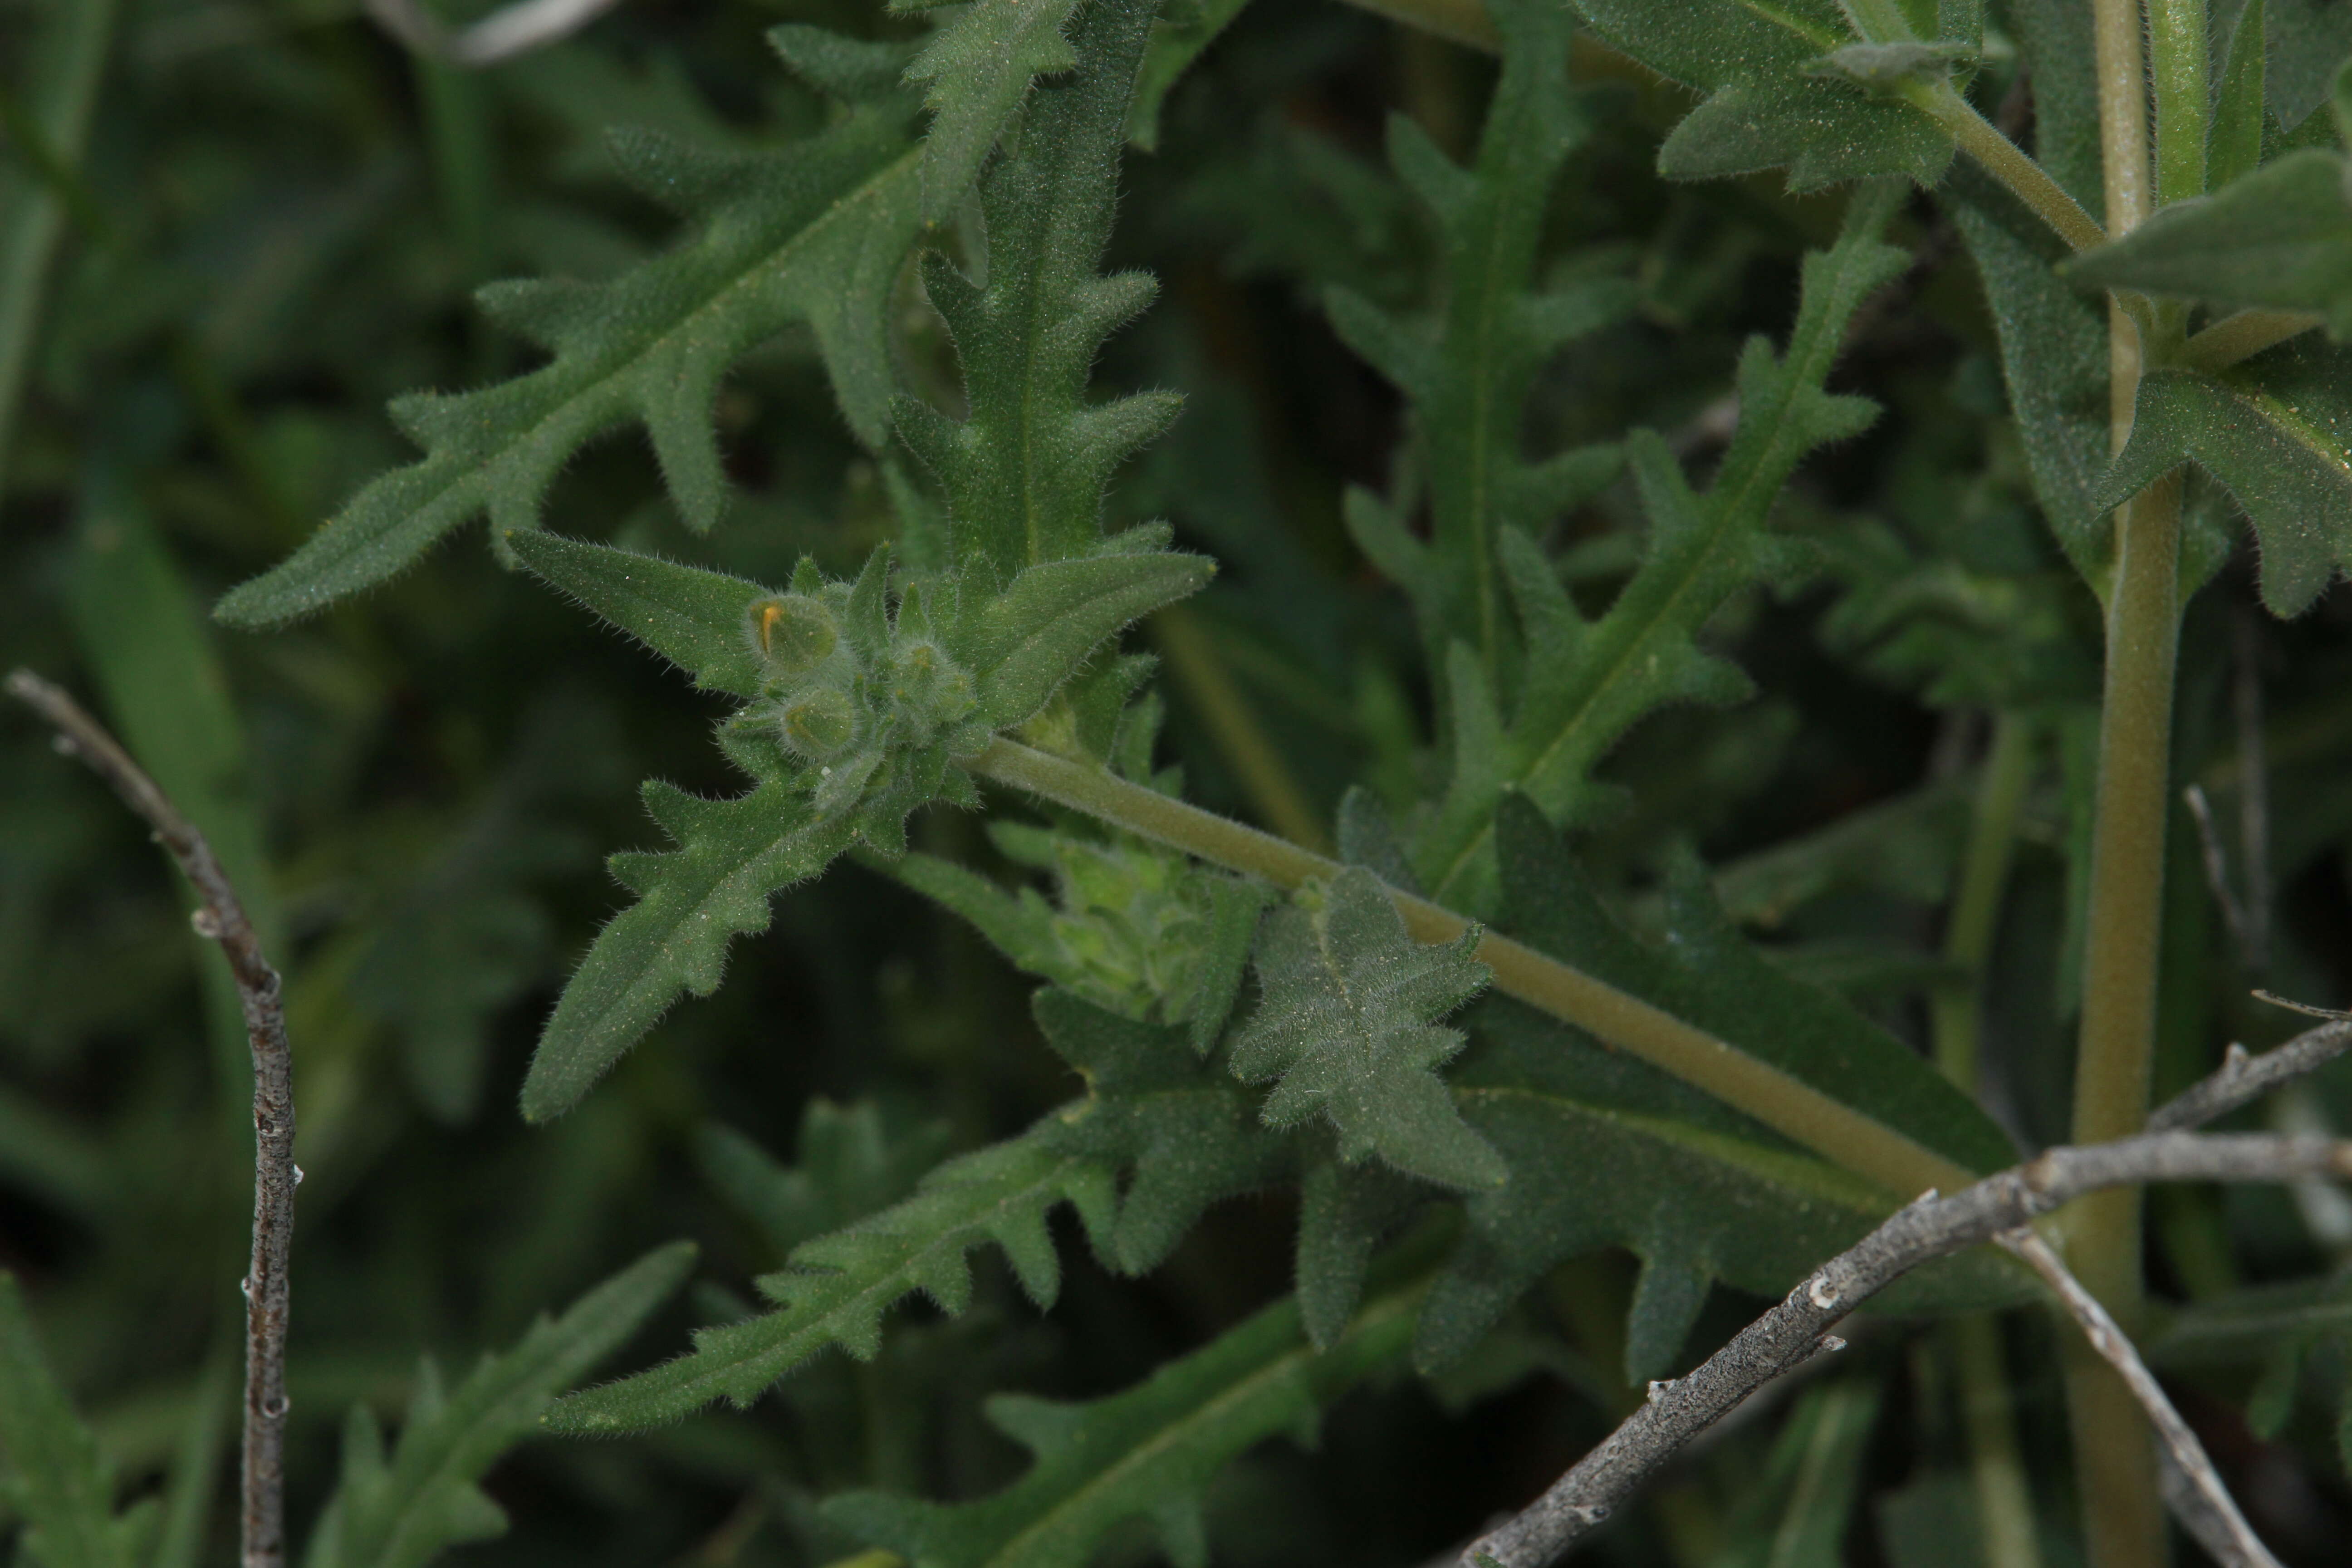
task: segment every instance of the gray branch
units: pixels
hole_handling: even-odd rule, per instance
[[[2352,1018],[2332,1015],[2331,1021],[2294,1037],[2259,1057],[2249,1055],[2242,1045],[2231,1043],[2219,1069],[2150,1114],[2147,1125],[2150,1131],[2176,1131],[2201,1126],[2247,1103],[2273,1088],[2309,1072],[2352,1047]]]
[[[2095,1351],[2116,1369],[2147,1413],[2162,1443],[2166,1467],[2162,1484],[2166,1504],[2222,1568],[2282,1568],[2239,1510],[2199,1441],[2107,1310],[2068,1270],[2053,1247],[2030,1227],[1997,1237],[2000,1245],[2024,1260],[2045,1282],[2076,1321]]]
[[[1892,1216],[1857,1245],[1823,1266],[1700,1367],[1683,1379],[1652,1384],[1649,1401],[1526,1510],[1463,1551],[1460,1568],[1542,1568],[1573,1546],[1695,1437],[1720,1420],[1765,1383],[1843,1345],[1830,1331],[1869,1298],[1915,1268],[2020,1228],[2085,1193],[2163,1181],[2284,1181],[2319,1173],[2352,1177],[2352,1143],[2324,1138],[2161,1132],[2093,1146],[2058,1148],[1948,1197],[1929,1192]]]
[[[280,1568],[284,1561],[283,1490],[284,1429],[289,1405],[285,1384],[285,1345],[289,1310],[289,1264],[298,1172],[293,1160],[295,1121],[290,1053],[280,999],[280,978],[265,956],[227,875],[203,836],[111,735],[60,689],[20,668],[8,676],[5,687],[58,729],[57,749],[85,761],[150,827],[194,886],[200,902],[191,920],[199,934],[216,941],[226,958],[240,996],[253,1060],[256,1169],[250,1266],[246,1281],[247,1354],[244,1422],[242,1559],[245,1568]]]

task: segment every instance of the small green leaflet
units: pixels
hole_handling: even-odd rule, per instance
[[[1152,0],[1097,0],[1080,12],[1070,32],[1077,68],[1038,88],[1024,122],[1018,153],[993,166],[980,185],[990,256],[985,284],[975,284],[936,252],[927,258],[924,277],[930,300],[949,324],[962,368],[969,414],[961,423],[904,395],[892,405],[899,435],[939,479],[947,495],[954,558],[961,566],[982,562],[1000,583],[1024,567],[1088,553],[1097,547],[1104,488],[1118,463],[1165,428],[1179,406],[1173,395],[1151,393],[1088,404],[1085,384],[1102,340],[1148,304],[1156,288],[1148,275],[1097,273],[1109,234],[1132,81],[1157,7]]]
[[[1327,308],[1343,340],[1406,394],[1414,407],[1431,503],[1431,538],[1415,540],[1395,510],[1363,491],[1349,497],[1348,521],[1368,555],[1412,597],[1433,665],[1452,640],[1466,641],[1496,687],[1516,672],[1502,571],[1496,560],[1499,534],[1513,528],[1534,537],[1612,479],[1620,464],[1614,446],[1583,447],[1533,463],[1520,456],[1523,405],[1540,369],[1567,342],[1603,326],[1633,305],[1636,290],[1620,279],[1588,279],[1545,294],[1532,289],[1549,192],[1569,154],[1591,131],[1586,100],[1566,87],[1571,15],[1549,0],[1498,0],[1488,8],[1505,36],[1504,68],[1472,170],[1458,168],[1412,120],[1394,116],[1388,125],[1391,163],[1437,218],[1447,289],[1435,333],[1397,319],[1351,289],[1333,289]]]
[[[1129,125],[1129,141],[1146,153],[1158,150],[1161,112],[1169,93],[1188,69],[1246,7],[1249,0],[1193,0],[1191,5],[1168,7],[1182,15],[1164,16],[1155,22],[1148,51],[1140,68]]]
[[[388,1456],[373,1414],[364,1403],[354,1406],[346,1428],[341,1480],[313,1531],[304,1568],[420,1568],[451,1546],[496,1537],[506,1531],[506,1514],[476,1483],[508,1449],[536,1432],[548,1403],[628,1339],[685,1279],[697,1255],[692,1244],[680,1242],[655,1250],[585,1294],[557,1320],[541,1319],[511,1351],[487,1355],[460,1385],[445,1394],[430,1359],[425,1363],[397,1442]]]
[[[2283,617],[2300,614],[2352,561],[2352,352],[2301,340],[2218,375],[2171,370],[2153,371],[2141,381],[2130,439],[2094,498],[2102,507],[2118,505],[2185,459],[2193,460],[2224,486],[2247,514],[2259,542],[2261,591],[2267,607]]]
[[[1019,1480],[998,1493],[968,1502],[945,1504],[871,1492],[851,1492],[826,1502],[825,1516],[860,1539],[899,1554],[917,1568],[1087,1568],[1107,1533],[1129,1520],[1148,1520],[1177,1568],[1204,1568],[1209,1559],[1201,1506],[1210,1483],[1227,1464],[1265,1438],[1284,1434],[1304,1446],[1314,1442],[1323,1407],[1358,1384],[1402,1361],[1428,1277],[1420,1274],[1379,1290],[1330,1345],[1319,1351],[1304,1337],[1295,1300],[1281,1300],[1122,1393],[1079,1405],[999,1394],[985,1407],[990,1422],[1032,1452],[1034,1463]]]
[[[949,1129],[938,1121],[895,1132],[878,1103],[865,1100],[845,1109],[822,1095],[809,1100],[801,1118],[793,1167],[784,1167],[751,1140],[730,1127],[711,1122],[698,1131],[695,1141],[696,1162],[710,1185],[761,1231],[780,1260],[804,1240],[844,1226],[905,1196],[945,1152]]]
[[[1446,794],[1412,847],[1418,877],[1436,901],[1482,916],[1496,907],[1495,809],[1506,788],[1521,789],[1554,819],[1572,820],[1606,804],[1590,774],[1596,764],[1638,720],[1666,703],[1733,701],[1750,689],[1744,674],[1696,641],[1706,621],[1734,591],[1761,578],[1789,578],[1802,563],[1795,548],[1764,531],[1782,484],[1812,447],[1860,432],[1876,412],[1868,401],[1822,389],[1854,310],[1904,268],[1906,257],[1875,238],[1904,194],[1887,183],[1856,193],[1838,243],[1804,259],[1801,308],[1785,356],[1751,339],[1738,370],[1740,418],[1731,447],[1707,492],[1694,495],[1661,439],[1638,431],[1626,447],[1652,527],[1642,565],[1600,620],[1585,622],[1540,551],[1515,529],[1498,533],[1498,559],[1527,641],[1527,679],[1507,721],[1475,658],[1459,647],[1447,665],[1456,752]]]
[[[1024,569],[1001,595],[963,596],[952,577],[915,583],[891,613],[888,551],[877,549],[856,584],[824,584],[806,566],[786,595],[736,578],[541,532],[516,537],[516,552],[530,569],[690,673],[698,684],[753,700],[724,727],[729,754],[760,782],[736,800],[704,801],[656,782],[644,786],[646,806],[677,847],[614,858],[613,871],[640,900],[606,926],[557,1005],[523,1089],[525,1116],[541,1121],[568,1110],[658,1018],[681,990],[706,996],[719,984],[728,942],[767,927],[772,893],[819,872],[859,838],[887,853],[902,849],[905,815],[931,798],[969,799],[971,786],[954,762],[978,752],[993,731],[1028,720],[1101,642],[1130,621],[1207,581],[1208,562],[1148,548],[1160,536],[1104,542],[1104,553]]]
[[[26,1525],[17,1553],[28,1568],[132,1568],[143,1562],[159,1517],[152,1500],[118,1517],[113,1509],[114,1471],[47,1367],[20,1288],[13,1274],[0,1270],[0,1499]]]
[[[967,192],[1002,132],[1027,97],[1034,77],[1067,72],[1078,59],[1064,32],[1079,0],[971,0],[938,28],[906,70],[907,80],[929,84],[926,101],[932,112],[923,153],[923,216],[933,224],[950,217]],[[940,0],[893,0],[890,10],[899,13],[933,9]]]
[[[1801,193],[1851,180],[1894,174],[1933,186],[1951,157],[1951,143],[1943,132],[1907,104],[1866,91],[1821,64],[1854,46],[1917,46],[1918,38],[1863,38],[1849,19],[1855,10],[1829,0],[1777,0],[1769,6],[1740,0],[1584,0],[1580,8],[1603,39],[1661,74],[1706,93],[1706,100],[1676,126],[1661,147],[1658,167],[1668,178],[1702,180],[1786,165],[1790,189]],[[1910,25],[1927,33],[1935,48],[1973,57],[1980,38],[1981,5],[1964,0],[1931,7],[1911,4]],[[1906,73],[1923,62],[1906,60]]]
[[[1500,1186],[1508,1174],[1500,1156],[1463,1121],[1436,1070],[1466,1043],[1462,1032],[1433,1023],[1483,991],[1491,976],[1471,955],[1481,936],[1475,927],[1454,943],[1427,948],[1412,941],[1386,889],[1370,870],[1350,867],[1265,919],[1255,959],[1263,999],[1232,1041],[1231,1070],[1245,1081],[1278,1080],[1261,1113],[1268,1126],[1286,1129],[1320,1114],[1338,1131],[1342,1158],[1352,1163],[1373,1154],[1400,1170],[1458,1190]]]
[[[551,280],[493,284],[478,297],[492,319],[552,353],[551,363],[513,380],[466,394],[415,394],[394,404],[393,417],[427,456],[374,480],[285,562],[226,595],[215,613],[231,625],[259,628],[296,619],[399,574],[449,531],[487,511],[496,538],[537,527],[540,500],[558,471],[593,437],[632,418],[646,426],[670,491],[689,525],[708,530],[721,512],[725,488],[710,414],[719,381],[734,359],[798,321],[812,328],[842,406],[863,441],[881,441],[892,377],[885,333],[889,296],[919,229],[919,157],[908,139],[915,103],[905,93],[861,105],[818,137],[783,151],[746,156],[697,153],[650,133],[616,133],[612,145],[633,184],[698,225],[689,242],[603,285]],[[779,37],[789,59],[806,44],[799,28]]]
[[[1061,1275],[1045,1216],[1066,1201],[1075,1207],[1099,1256],[1125,1272],[1154,1268],[1212,1202],[1279,1181],[1290,1168],[1286,1141],[1256,1125],[1250,1097],[1213,1064],[1202,1064],[1187,1047],[1184,1030],[1122,1019],[1065,992],[1045,989],[1033,1001],[1048,1042],[1086,1078],[1089,1092],[1013,1138],[950,1161],[930,1172],[908,1197],[793,1249],[785,1268],[760,1279],[761,1292],[780,1310],[738,1323],[698,1331],[692,1353],[563,1401],[549,1417],[557,1429],[588,1434],[635,1430],[679,1418],[722,1396],[745,1405],[794,1367],[837,1343],[863,1361],[879,1351],[884,1312],[918,1290],[950,1314],[961,1313],[971,1294],[968,1252],[985,1244],[1002,1247],[1033,1301],[1050,1306]]]
[[[2205,198],[2164,208],[2122,239],[2086,253],[2067,267],[2068,277],[2085,283],[2199,300],[2231,307],[2263,307],[2320,313],[2336,339],[2352,336],[2352,197],[2347,197],[2347,161],[2339,153],[2307,147],[2256,169]]]

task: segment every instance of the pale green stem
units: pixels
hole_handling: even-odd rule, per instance
[[[1328,852],[1330,843],[1320,821],[1278,750],[1266,734],[1252,704],[1234,680],[1195,614],[1179,605],[1160,610],[1150,622],[1150,636],[1176,680],[1205,725],[1259,815],[1282,836],[1318,852]]]
[[[2093,1142],[2138,1131],[2145,1119],[2152,1057],[2174,668],[2179,631],[2179,476],[2171,475],[2127,505],[2115,518],[2116,570],[2110,596],[2073,1138]],[[2089,1568],[2161,1568],[2168,1555],[2152,1432],[2130,1389],[2077,1335],[2063,1352],[2076,1472]],[[2137,228],[2151,208],[2147,89],[2139,0],[2092,0],[2106,229],[2118,238]],[[2075,1272],[2126,1328],[2136,1326],[2142,1297],[2140,1194],[2135,1189],[2100,1195],[2062,1216]],[[2140,331],[2119,300],[2110,300],[2111,450],[2128,440],[2144,358]]]
[[[1475,954],[1493,971],[1495,988],[1680,1078],[1831,1161],[1906,1199],[1930,1187],[1949,1193],[1976,1179],[1972,1173],[1896,1131],[1772,1066],[1614,986],[1505,937],[1486,932]],[[1026,791],[1213,863],[1291,889],[1342,870],[1340,864],[1286,841],[1083,764],[1000,738],[966,766],[978,774]],[[1426,900],[1390,889],[1414,939],[1426,943],[1456,941],[1473,922]]]
[[[2163,205],[2203,195],[2206,187],[2208,128],[2210,110],[2208,79],[2208,26],[2206,0],[2147,0],[2148,24],[2154,75],[2157,201]]]
[[[2034,757],[2032,725],[2017,713],[1996,715],[1990,745],[1978,782],[1971,826],[1945,934],[1944,954],[1964,973],[1961,982],[1937,989],[1932,999],[1932,1041],[1937,1066],[1971,1095],[1979,1090],[1980,1026],[1984,982]],[[1979,1313],[1948,1324],[1942,1339],[1958,1386],[1986,1568],[2041,1568],[2031,1494],[2019,1448],[2010,1380],[1997,1319]]]
[[[67,216],[61,195],[33,179],[0,169],[0,494],[5,494],[7,458],[49,272]],[[56,19],[30,50],[25,91],[31,115],[49,151],[67,170],[79,163],[113,32],[117,0],[68,0],[51,8]]]
[[[2072,248],[2079,253],[2106,242],[2107,235],[2098,223],[2036,162],[1987,120],[1947,81],[1908,83],[1902,90],[1902,97],[1942,127],[1961,150],[2013,194]]]
[[[2323,325],[2323,319],[2316,314],[2269,310],[2247,310],[2232,314],[2189,336],[2176,356],[2179,363],[2189,368],[2210,373],[2221,370]]]
[[[1979,1086],[1979,1042],[1983,978],[2011,864],[2017,827],[2031,774],[2033,747],[2031,724],[2018,714],[2003,713],[1996,716],[1991,743],[1978,782],[1970,834],[1945,931],[1945,955],[1965,976],[1936,991],[1932,1006],[1933,1043],[1937,1065],[1955,1083],[1973,1094]]]

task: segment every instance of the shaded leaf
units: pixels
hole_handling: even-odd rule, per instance
[[[1029,93],[1034,78],[1067,71],[1076,64],[1076,55],[1065,33],[1079,0],[971,0],[936,31],[905,71],[908,80],[929,84],[926,101],[932,113],[924,145],[923,216],[933,223],[948,218],[964,196],[999,136]],[[894,5],[893,10],[929,9],[932,0]]]
[[[39,1568],[131,1568],[142,1560],[153,1518],[152,1508],[118,1518],[113,1508],[114,1471],[48,1369],[16,1276],[0,1270],[0,1498],[25,1521],[20,1555]]]

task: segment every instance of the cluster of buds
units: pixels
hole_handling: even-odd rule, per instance
[[[894,764],[911,761],[936,748],[984,743],[985,734],[974,733],[978,699],[972,677],[933,637],[921,600],[910,597],[893,622],[877,612],[862,625],[849,584],[814,584],[756,600],[746,610],[746,630],[768,673],[761,700],[748,716],[756,723],[770,725],[785,752],[809,770],[817,810],[827,816],[853,808]]]

